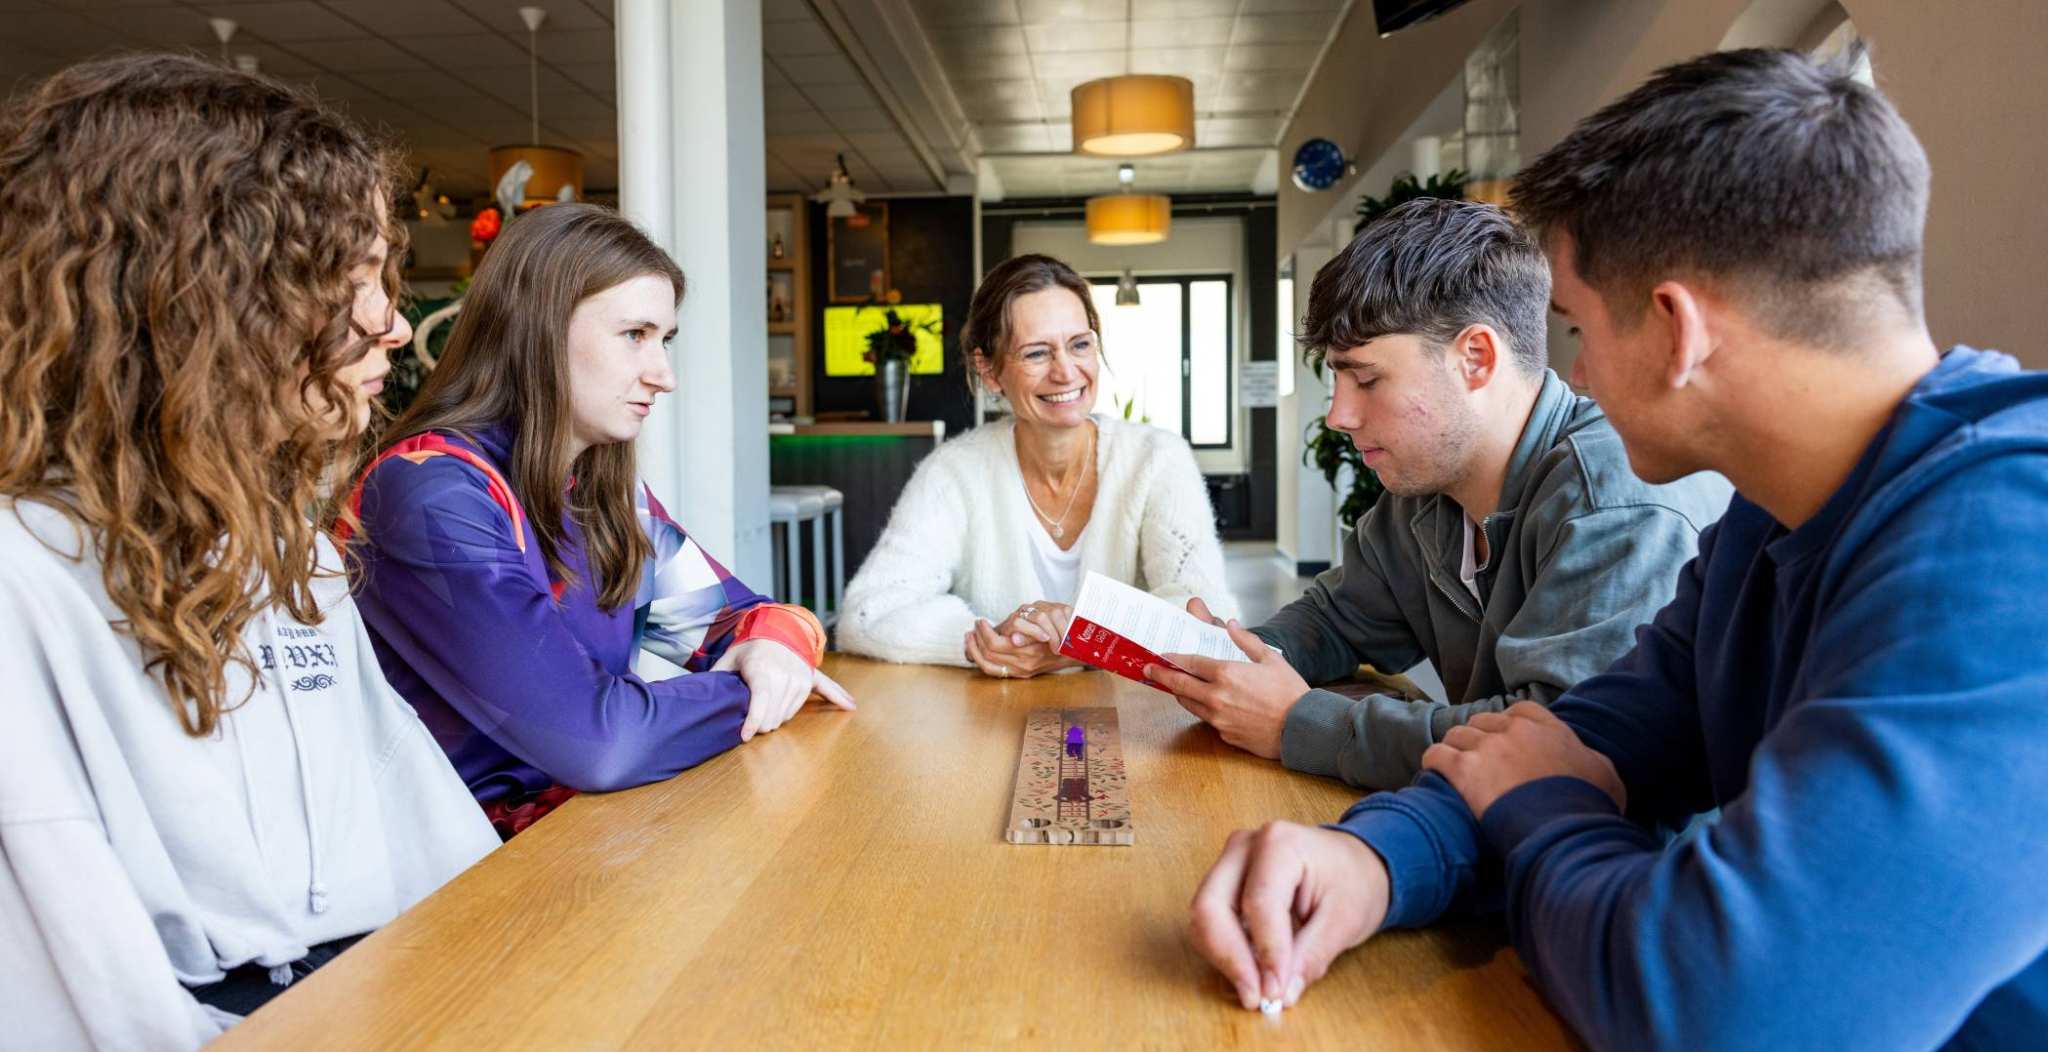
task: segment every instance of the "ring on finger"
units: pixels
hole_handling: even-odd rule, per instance
[[[998,665],[998,675],[1002,678],[1009,678],[1010,672],[1007,665]]]

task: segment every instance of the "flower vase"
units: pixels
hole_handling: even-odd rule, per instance
[[[896,357],[886,357],[876,365],[876,392],[878,413],[883,421],[893,423],[905,420],[910,383],[910,376],[907,360]]]

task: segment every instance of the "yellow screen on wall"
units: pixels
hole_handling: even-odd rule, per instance
[[[868,334],[886,327],[886,311],[893,310],[915,332],[917,349],[910,361],[910,371],[914,374],[940,374],[943,370],[943,310],[940,304],[904,304],[887,308],[876,306],[839,306],[826,308],[823,325],[826,375],[832,377],[872,376],[876,368],[864,359]]]

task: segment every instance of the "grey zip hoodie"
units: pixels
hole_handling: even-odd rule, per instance
[[[160,683],[145,673],[139,646],[111,625],[122,616],[107,598],[90,544],[71,522],[46,505],[0,501],[0,691],[4,691],[6,733],[0,736],[0,1019],[0,1047],[194,1048],[235,1020],[198,1003],[186,990],[249,962],[270,968],[279,983],[312,945],[377,928],[488,852],[499,840],[423,724],[385,682],[340,575],[315,582],[323,623],[307,627],[274,607],[251,622],[241,639],[259,674],[230,666],[227,697],[247,700],[224,715],[217,733],[198,739],[185,734]],[[339,570],[339,557],[322,541],[322,567]]]
[[[1253,632],[1273,644],[1311,685],[1348,678],[1362,661],[1395,673],[1426,659],[1435,664],[1452,704],[1374,694],[1358,700],[1327,690],[1311,690],[1291,706],[1283,727],[1282,764],[1368,788],[1396,788],[1414,780],[1422,752],[1454,726],[1522,699],[1548,704],[1577,682],[1604,670],[1630,648],[1635,634],[1674,594],[1679,570],[1696,554],[1699,532],[1721,517],[1733,489],[1719,474],[1700,473],[1667,485],[1650,485],[1632,474],[1620,439],[1593,400],[1579,397],[1548,370],[1510,462],[1497,511],[1481,522],[1491,559],[1475,580],[1484,602],[1475,601],[1460,580],[1464,511],[1447,496],[1403,497],[1385,493],[1359,521],[1340,565],[1319,576],[1307,593]]]

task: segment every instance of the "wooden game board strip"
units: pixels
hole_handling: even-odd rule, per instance
[[[1113,707],[1085,708],[1036,708],[1028,713],[1022,738],[1010,819],[1005,835],[1007,842],[1025,844],[1129,845],[1135,842],[1117,712]]]

